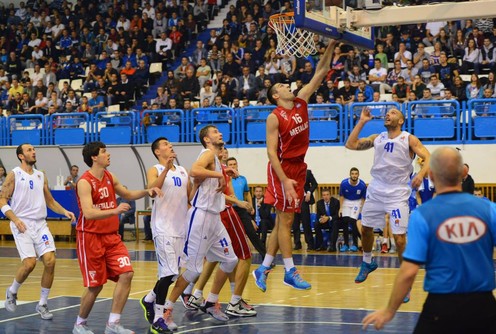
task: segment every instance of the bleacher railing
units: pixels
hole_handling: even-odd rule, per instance
[[[50,115],[15,115],[0,118],[0,145],[17,145],[28,142],[34,145],[81,145],[94,140],[100,140],[108,144],[128,144],[149,143],[159,136],[164,136],[173,142],[199,142],[198,134],[202,127],[209,124],[216,125],[223,134],[224,141],[231,147],[248,147],[265,146],[265,122],[275,106],[251,106],[240,109],[226,108],[198,108],[187,112],[179,109],[169,110],[146,110],[141,113],[136,111],[100,112],[95,114],[75,113],[61,113]],[[496,99],[474,99],[463,105],[454,100],[417,101],[401,104],[394,102],[368,103],[354,103],[343,107],[337,104],[312,104],[308,106],[310,125],[310,142],[312,146],[328,145],[343,145],[360,116],[363,107],[370,107],[373,118],[360,133],[360,138],[385,131],[384,124],[384,117],[387,111],[393,107],[401,110],[407,119],[404,128],[428,144],[492,143],[496,142]]]

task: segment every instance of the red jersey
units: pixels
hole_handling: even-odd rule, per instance
[[[280,161],[290,159],[290,160],[295,159],[303,161],[309,146],[309,122],[307,102],[299,98],[295,98],[294,103],[294,107],[290,110],[278,106],[272,113],[277,116],[279,123],[279,140],[277,153]]]
[[[224,170],[228,167],[225,165],[221,164],[222,170],[226,184],[226,185],[223,192],[225,196],[226,195],[229,196],[231,195],[229,187],[229,183],[231,179],[231,177],[227,175],[226,171]],[[232,206],[232,204],[226,201],[226,208]]]
[[[102,180],[100,180],[95,177],[87,170],[80,178],[80,180],[84,179],[91,185],[93,206],[102,210],[107,210],[117,208],[117,203],[113,183],[113,179],[111,173],[105,170]],[[117,233],[119,226],[119,217],[116,215],[102,219],[86,219],[83,214],[79,196],[77,196],[80,213],[76,228],[79,231],[103,234]]]

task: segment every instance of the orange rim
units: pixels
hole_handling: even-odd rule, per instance
[[[282,22],[280,21],[287,23],[293,23],[294,21],[294,12],[286,12],[288,13],[283,13],[271,15],[269,19],[270,19],[270,22],[275,23]]]

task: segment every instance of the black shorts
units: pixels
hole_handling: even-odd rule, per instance
[[[429,294],[424,304],[423,309],[419,317],[414,333],[420,334],[433,333],[448,333],[452,334],[459,333],[477,333],[479,334],[496,332],[496,299],[491,292],[480,292],[478,293],[452,294]]]

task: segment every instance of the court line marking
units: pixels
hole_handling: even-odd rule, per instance
[[[205,330],[223,328],[237,327],[241,326],[258,325],[280,325],[282,322],[245,322],[243,323],[236,323],[221,325],[210,326],[198,328],[184,330],[176,333],[179,334],[186,333],[190,333]],[[285,324],[317,324],[340,325],[362,326],[362,323],[338,322],[313,321],[284,321]]]
[[[23,319],[35,316],[39,316],[39,313],[35,313],[29,314],[12,318],[1,320],[0,319],[0,324],[3,323],[15,320]],[[52,313],[69,309],[75,308],[80,306],[80,303],[77,304],[68,306],[56,309],[50,310]],[[114,298],[112,297],[108,297],[110,298],[105,298],[96,300],[94,304],[111,300]],[[146,292],[149,292],[149,290],[143,290],[145,291],[140,291],[132,293],[132,294],[130,292],[130,296],[134,294],[142,294]],[[59,296],[48,298],[51,299],[63,297],[67,297],[61,295]]]

